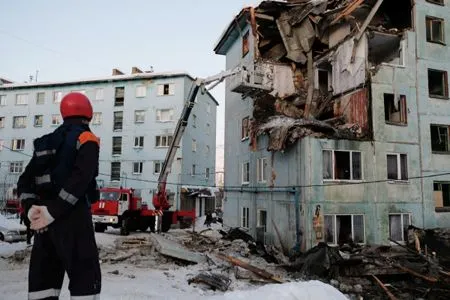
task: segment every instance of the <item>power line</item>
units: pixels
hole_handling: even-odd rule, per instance
[[[248,186],[243,185],[239,186],[226,186],[220,187],[227,191],[236,191],[249,192],[268,191],[283,191],[287,192],[294,191],[298,188],[324,187],[339,186],[347,186],[369,184],[381,183],[388,182],[392,182],[392,179],[381,179],[379,180],[364,181],[354,182],[337,182],[321,184],[298,185],[282,186],[270,187]],[[441,173],[418,176],[409,177],[408,180],[431,178],[443,176],[450,175],[450,172],[444,172],[446,173]],[[118,178],[123,179],[135,181],[139,182],[152,183],[158,184],[159,182],[156,180],[151,180],[136,178],[125,176],[118,176]],[[178,186],[183,186],[190,185],[194,186],[203,187],[217,188],[220,186],[212,185],[196,184],[180,183],[166,182],[166,184]],[[19,153],[28,157],[33,157],[26,153],[15,150],[6,146],[2,146],[5,148],[13,152]],[[110,177],[112,175],[105,173],[99,172],[99,175]]]

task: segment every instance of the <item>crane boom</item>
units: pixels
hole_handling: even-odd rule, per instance
[[[219,74],[209,77],[203,79],[199,78],[195,79],[189,93],[179,120],[178,120],[171,143],[168,150],[163,164],[160,173],[158,180],[157,192],[153,198],[153,204],[156,210],[165,210],[171,208],[167,198],[166,188],[167,180],[169,174],[175,157],[176,152],[179,147],[180,142],[186,128],[190,115],[195,103],[195,100],[200,89],[203,88],[212,83],[208,90],[212,89],[226,78],[236,74],[243,70],[240,66],[232,70],[220,72]]]

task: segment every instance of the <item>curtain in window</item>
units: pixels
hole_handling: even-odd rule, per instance
[[[390,234],[390,238],[396,241],[403,241],[402,236],[401,217],[401,215],[390,215],[389,218],[389,224]]]
[[[323,153],[323,179],[332,179],[332,152],[328,150],[324,150]]]

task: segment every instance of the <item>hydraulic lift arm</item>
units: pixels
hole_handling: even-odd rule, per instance
[[[243,70],[240,66],[230,71],[224,71],[216,75],[203,79],[199,78],[195,79],[191,88],[180,118],[177,123],[172,140],[165,158],[158,180],[157,192],[153,198],[153,204],[156,210],[166,210],[171,207],[167,198],[166,188],[167,180],[169,174],[178,148],[182,137],[188,123],[188,120],[195,103],[195,100],[200,89],[206,88],[207,85],[211,84],[208,89],[209,90],[215,87],[226,78],[241,72]]]

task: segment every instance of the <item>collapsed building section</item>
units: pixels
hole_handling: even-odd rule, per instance
[[[242,76],[234,78],[231,83],[231,90],[254,99],[253,117],[249,122],[252,147],[256,149],[256,136],[263,134],[269,134],[269,151],[278,151],[306,136],[311,136],[344,139],[371,140],[372,136],[370,118],[370,76],[377,72],[377,67],[383,63],[398,65],[403,64],[405,46],[403,40],[404,32],[411,27],[411,16],[407,14],[398,14],[398,11],[411,11],[411,0],[388,1],[378,0],[292,0],[287,2],[273,1],[263,1],[258,7],[244,9],[241,13],[250,26],[250,33],[254,40],[253,57],[250,63],[243,66],[246,71]],[[392,118],[401,118],[395,114],[399,108],[394,100],[392,107]],[[243,57],[249,52],[249,42],[243,42]],[[244,33],[243,38],[248,40],[248,34]]]

